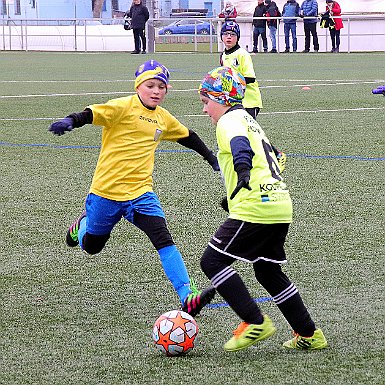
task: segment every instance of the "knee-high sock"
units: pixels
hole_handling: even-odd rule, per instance
[[[187,270],[182,257],[179,251],[175,245],[171,245],[158,250],[160,257],[161,262],[166,275],[172,284],[180,299],[183,305],[185,299],[191,291],[190,286],[190,281]]]
[[[255,275],[257,279],[273,298],[274,301],[294,331],[305,337],[312,336],[316,328],[314,323],[296,287],[282,271],[280,265],[268,262],[261,261],[254,264]]]
[[[203,271],[210,280],[220,295],[224,298],[235,313],[245,322],[253,324],[259,324],[263,323],[263,316],[260,309],[251,296],[247,288],[238,273],[230,266],[235,260],[232,258],[218,252],[210,247],[207,247],[201,259],[201,267]]]

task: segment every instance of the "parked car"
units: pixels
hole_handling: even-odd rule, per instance
[[[208,22],[203,20],[191,18],[192,19],[184,19],[176,21],[166,26],[159,29],[158,33],[161,35],[186,34],[194,34],[196,33],[202,35],[209,35],[211,29],[211,34],[215,34],[215,31],[212,25]]]

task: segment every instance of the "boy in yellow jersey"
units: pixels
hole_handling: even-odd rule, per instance
[[[169,72],[166,67],[154,60],[150,60],[139,66],[135,74],[135,95],[111,100],[104,104],[94,104],[87,107],[83,112],[71,114],[65,118],[51,124],[49,130],[58,136],[86,124],[103,125],[101,150],[89,193],[86,199],[84,212],[69,228],[66,238],[67,246],[74,247],[78,245],[89,254],[99,253],[105,245],[115,225],[123,218],[134,224],[147,235],[159,254],[164,271],[171,282],[181,301],[183,310],[194,316],[214,298],[215,290],[212,286],[200,292],[191,283],[182,256],[177,248],[167,227],[164,213],[157,195],[153,191],[153,174],[155,150],[162,140],[174,141],[199,153],[211,166],[215,171],[219,171],[217,159],[195,132],[188,129],[166,110],[160,106],[166,96],[169,80]]]
[[[220,65],[232,68],[238,72],[245,78],[246,84],[245,96],[244,97],[242,103],[246,111],[247,111],[255,120],[262,107],[262,100],[258,82],[255,73],[251,56],[249,52],[242,48],[238,44],[240,37],[240,26],[234,21],[226,21],[221,28],[221,38],[225,46],[225,49],[220,58]],[[273,146],[273,149],[277,157],[281,173],[284,171],[287,159],[287,155]]]
[[[247,113],[242,105],[245,86],[245,77],[228,67],[218,67],[205,76],[199,88],[200,99],[203,104],[203,112],[207,113],[216,127],[216,134],[218,146],[218,161],[223,176],[228,198],[229,217],[219,228],[211,239],[201,259],[201,268],[217,290],[242,321],[232,337],[224,346],[225,351],[235,351],[243,349],[274,334],[276,330],[270,318],[260,310],[240,277],[232,265],[236,260],[251,263],[257,280],[267,291],[295,332],[295,337],[282,345],[287,348],[315,350],[325,348],[328,344],[321,330],[317,329],[306,308],[296,287],[282,271],[281,266],[286,260],[284,245],[289,226],[292,220],[292,203],[289,192],[279,172],[276,156],[268,139],[259,124]]]

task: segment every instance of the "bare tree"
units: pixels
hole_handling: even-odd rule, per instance
[[[102,9],[104,1],[105,0],[93,0],[93,17],[96,18],[100,18],[102,14]]]

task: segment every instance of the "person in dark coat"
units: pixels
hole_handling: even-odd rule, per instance
[[[264,52],[268,52],[268,47],[266,35],[266,19],[254,19],[253,22],[253,53],[258,53],[258,41],[259,35],[261,35],[263,46]],[[264,0],[258,0],[258,4],[254,11],[253,18],[260,17],[266,17],[267,8],[264,3]]]
[[[142,48],[142,53],[145,54],[146,52],[146,44],[145,29],[145,25],[149,18],[149,12],[147,7],[142,4],[142,0],[133,0],[130,10],[125,13],[125,16],[131,18],[131,24],[133,32],[134,38],[135,50],[130,53],[135,54],[139,54]]]
[[[270,52],[273,53],[277,53],[276,35],[278,26],[278,20],[273,17],[278,17],[282,16],[277,5],[274,1],[270,0],[265,0],[265,4],[267,8],[266,16],[267,18],[267,23],[270,33],[270,37],[272,44],[272,48]]]

